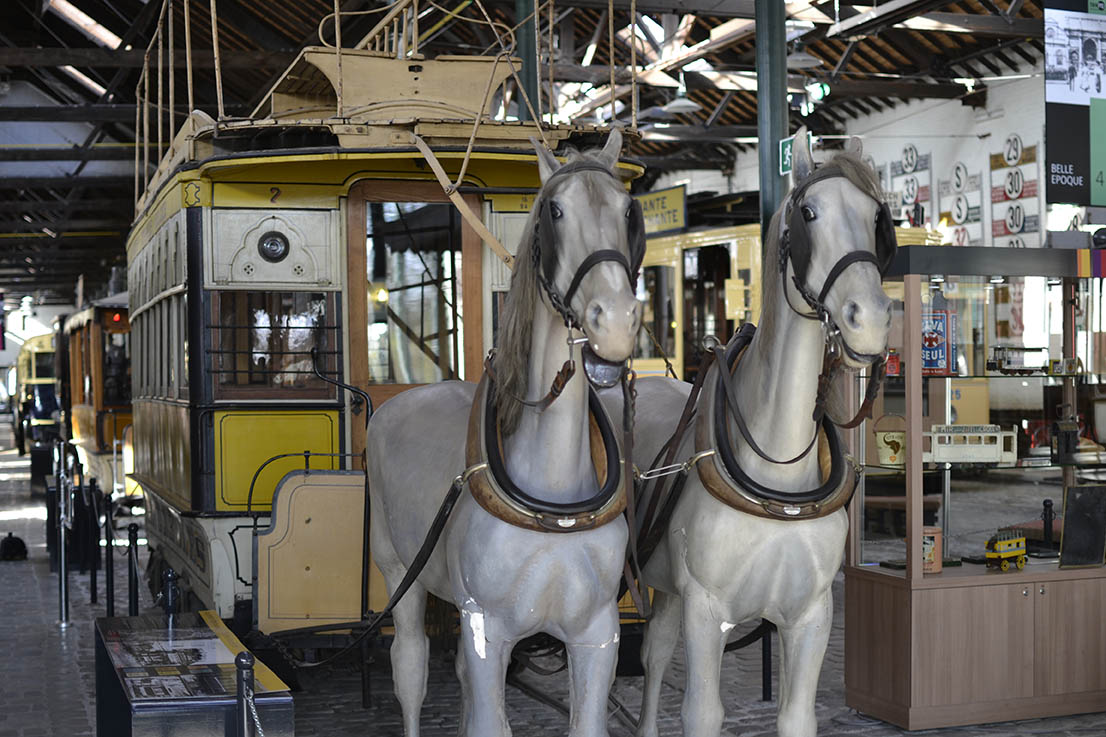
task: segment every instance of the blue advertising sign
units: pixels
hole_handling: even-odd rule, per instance
[[[921,329],[922,337],[922,375],[949,375],[951,366],[950,333],[949,313],[946,309],[927,312],[923,312]]]

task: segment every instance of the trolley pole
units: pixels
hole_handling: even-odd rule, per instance
[[[532,15],[535,11],[535,0],[515,0],[516,19],[528,19],[521,23],[516,31],[517,47],[516,55],[522,60],[519,75],[524,92],[537,110],[539,89],[538,82],[539,72],[536,61],[536,39]],[[522,94],[517,95],[518,117],[520,121],[530,120],[530,114]]]
[[[115,617],[114,608],[114,552],[113,503],[111,491],[104,491],[102,499],[104,507],[104,524],[103,528],[105,548],[104,556],[105,564],[105,576],[106,616]]]
[[[758,155],[759,159],[760,213],[762,232],[762,243],[767,244],[766,235],[771,218],[782,201],[786,188],[786,179],[780,175],[779,142],[788,135],[788,124],[786,92],[786,45],[785,4],[779,0],[755,0],[755,53],[757,76]]]

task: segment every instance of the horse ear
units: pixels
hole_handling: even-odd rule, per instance
[[[611,131],[605,144],[599,156],[600,160],[613,170],[617,163],[621,152],[623,140],[621,130],[615,126]]]
[[[810,147],[807,129],[804,124],[796,133],[792,147],[793,157],[793,186],[806,179],[814,170],[814,163]]]
[[[862,140],[857,136],[851,136],[847,142],[845,148],[845,150],[854,155],[860,158],[863,154],[863,147]]]
[[[561,165],[551,151],[540,141],[533,137],[529,137],[536,153],[540,179],[544,185],[547,180]]]

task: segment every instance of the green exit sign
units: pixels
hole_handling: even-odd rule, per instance
[[[791,136],[780,140],[779,145],[779,172],[781,176],[791,173],[793,166],[793,155],[794,149],[793,147],[795,136]],[[809,148],[810,134],[808,131],[807,138],[807,144]]]

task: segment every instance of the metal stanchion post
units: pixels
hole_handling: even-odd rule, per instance
[[[172,567],[168,567],[165,572],[164,579],[164,606],[166,614],[171,617],[179,613],[180,603],[180,592],[177,582],[180,577]]]
[[[104,522],[103,526],[105,549],[104,557],[105,563],[105,576],[106,616],[114,618],[114,555],[113,550],[114,544],[113,507],[112,492],[105,491],[102,498],[104,507]]]
[[[765,633],[762,640],[762,701],[772,701],[772,630],[770,627]]]
[[[59,623],[63,628],[68,626],[69,622],[68,593],[68,557],[67,550],[68,542],[66,533],[68,516],[66,500],[69,494],[67,480],[62,476],[57,476],[57,502],[58,506],[57,523],[58,564],[59,586]]]
[[[254,666],[254,656],[247,651],[242,651],[235,657],[236,673],[236,730],[235,737],[251,737],[251,704],[253,700]]]
[[[138,525],[131,522],[128,526],[128,538],[129,542],[128,553],[128,591],[129,597],[128,616],[138,616]]]
[[[95,479],[90,479],[87,485],[82,488],[82,495],[87,501],[87,509],[89,517],[89,549],[88,554],[90,597],[90,604],[98,604],[97,568],[99,561],[99,536],[98,492]]]

